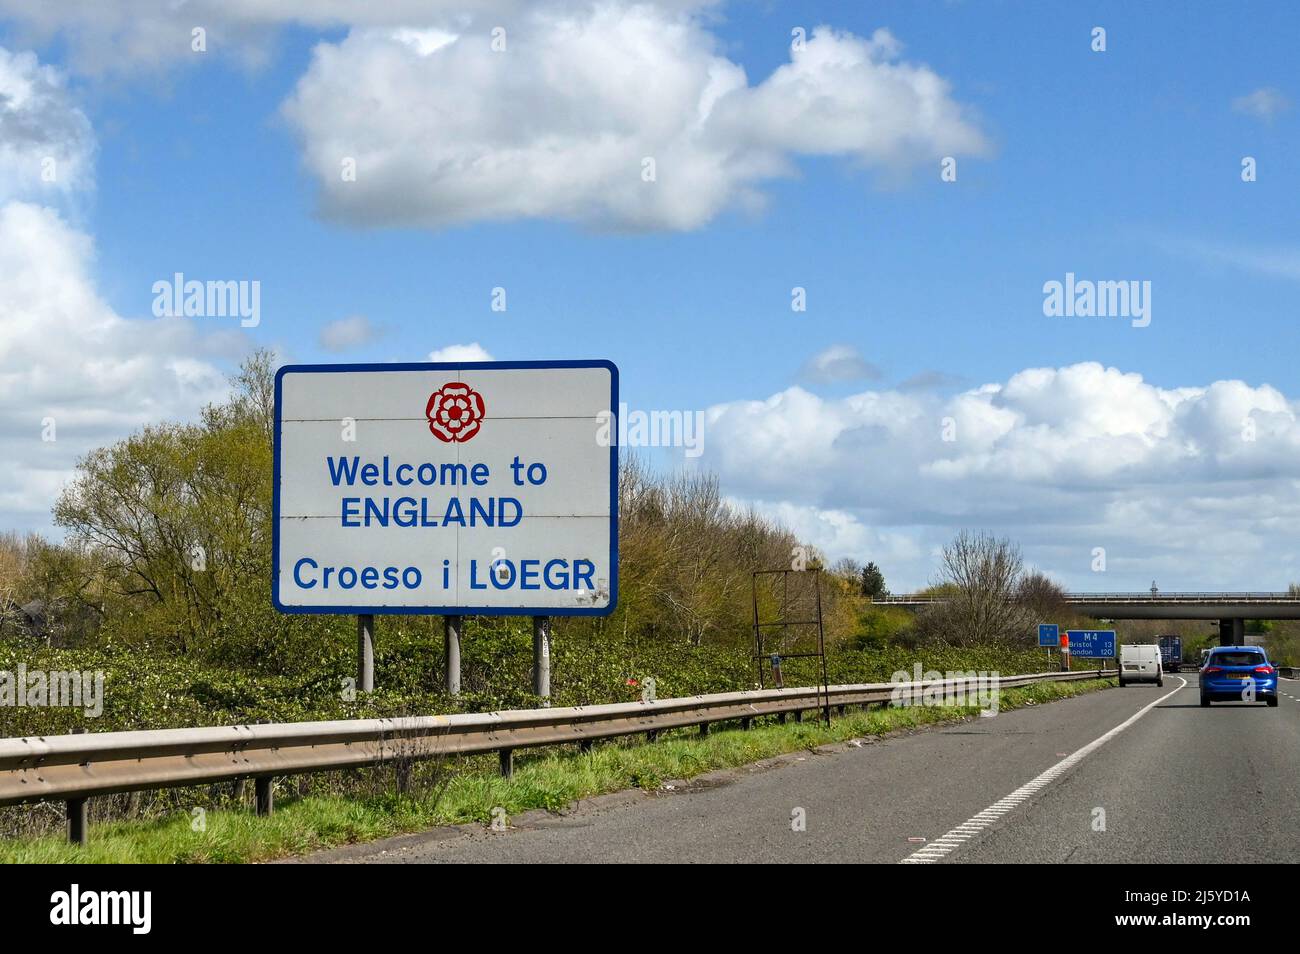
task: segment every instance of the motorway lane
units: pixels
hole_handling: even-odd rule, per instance
[[[1221,862],[1226,863],[1293,862],[1300,837],[1300,683],[1281,679],[1279,708],[1271,709],[1261,704],[1219,703],[1200,709],[1198,676],[1188,674],[1189,685],[1157,707],[1025,807],[948,859],[963,862],[1047,863],[1076,862]],[[1092,823],[1096,808],[1105,809],[1105,831],[1095,831]]]
[[[530,813],[505,834],[464,826],[321,853],[304,860],[351,862],[898,862],[923,847],[911,838],[937,839],[1171,691],[1182,679],[1169,676],[1163,689],[1142,685],[1105,691],[823,754],[801,753],[770,764],[706,776],[673,793],[623,795],[587,803],[560,817]],[[1285,682],[1281,709],[1220,704],[1202,711],[1197,704],[1195,672],[1183,688],[942,860],[949,861],[1073,861],[1276,860],[1296,850],[1286,833],[1300,830],[1295,755],[1300,738],[1299,683]],[[1093,808],[1106,809],[1106,832],[1092,831]],[[793,809],[804,809],[808,830],[791,831]]]

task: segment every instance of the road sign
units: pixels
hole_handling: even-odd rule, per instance
[[[391,613],[522,615],[606,615],[617,601],[617,446],[618,371],[610,361],[586,361],[286,366],[277,373],[274,472],[273,603],[282,612],[360,614]]]
[[[1068,630],[1067,634],[1071,654],[1076,657],[1095,658],[1114,658],[1116,654],[1116,631],[1076,630]]]
[[[1038,624],[1038,643],[1040,647],[1055,647],[1059,645],[1059,628],[1057,624]]]

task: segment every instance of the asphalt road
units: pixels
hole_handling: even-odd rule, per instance
[[[662,793],[627,792],[590,801],[561,816],[535,812],[511,820],[511,830],[498,833],[475,827],[450,828],[322,853],[303,860],[323,862],[482,862],[527,863],[626,862],[985,862],[1236,862],[1291,861],[1300,841],[1300,682],[1284,680],[1279,708],[1229,703],[1199,708],[1196,672],[1167,676],[1163,688],[1146,685],[1110,690],[820,754],[805,753],[701,778]],[[801,809],[807,830],[793,831],[791,819]]]

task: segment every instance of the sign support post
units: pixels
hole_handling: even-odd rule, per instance
[[[1058,624],[1039,623],[1038,628],[1038,646],[1046,649],[1048,664],[1050,668],[1052,654],[1051,649],[1062,645]]]
[[[452,696],[459,696],[461,688],[460,640],[463,622],[463,617],[459,615],[448,615],[444,617],[445,635],[444,645],[445,653],[445,677],[447,693]]]
[[[357,618],[357,671],[356,692],[372,692],[374,687],[373,672],[374,646],[374,616],[370,614],[359,614]]]
[[[542,705],[548,708],[550,704],[550,644],[551,622],[549,616],[533,616],[533,641],[534,657],[533,680],[533,693],[543,700]]]

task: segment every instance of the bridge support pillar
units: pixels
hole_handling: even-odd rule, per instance
[[[1235,619],[1220,619],[1219,624],[1220,646],[1243,645],[1245,640],[1244,629],[1244,619],[1237,618]]]

